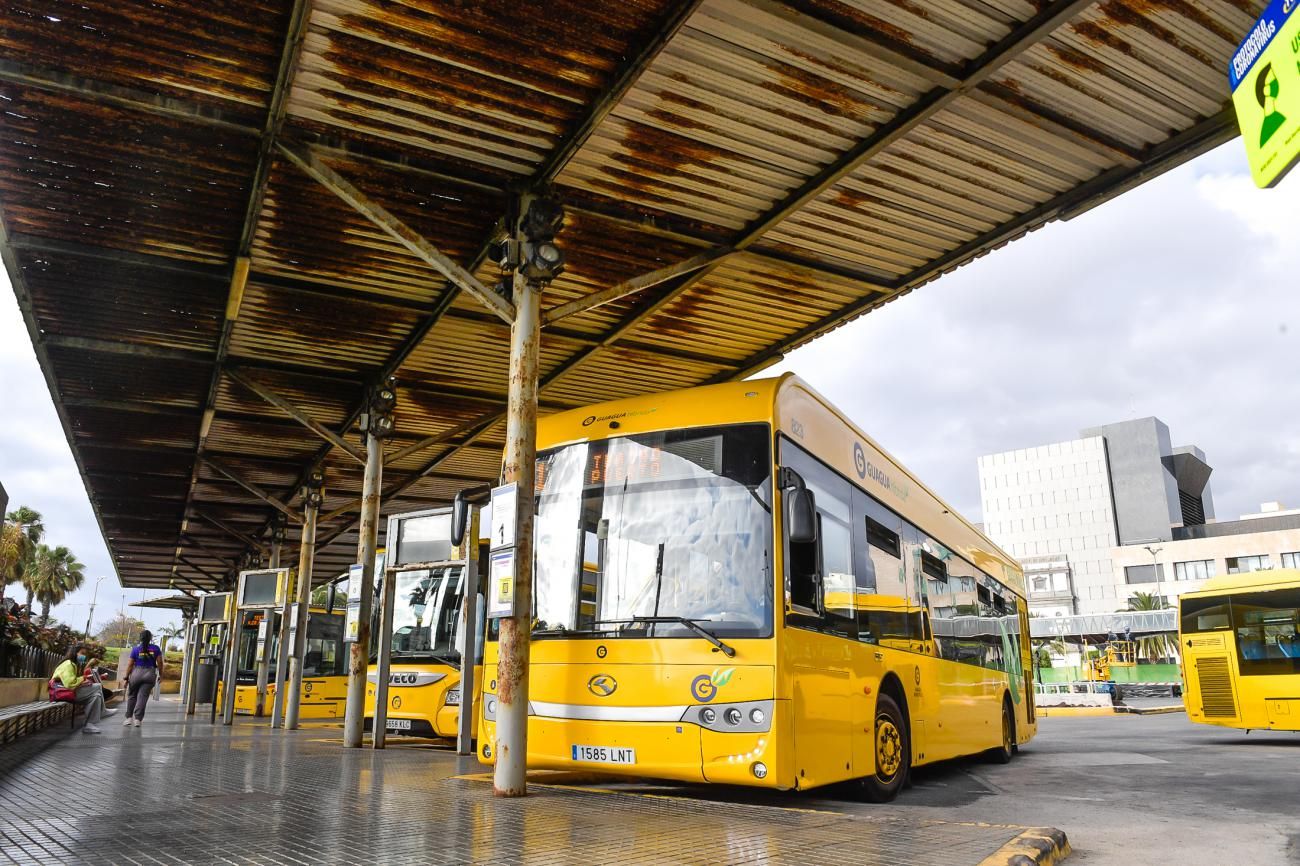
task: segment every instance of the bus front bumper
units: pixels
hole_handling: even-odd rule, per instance
[[[780,784],[776,751],[771,731],[742,733],[720,733],[690,723],[575,720],[532,715],[528,724],[528,768],[535,769],[582,771],[622,777],[772,787],[790,787]],[[494,764],[494,755],[482,752],[489,743],[495,745],[496,724],[484,719],[478,754],[483,763]]]

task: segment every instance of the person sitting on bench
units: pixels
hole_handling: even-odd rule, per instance
[[[82,731],[87,734],[97,734],[102,732],[98,725],[100,718],[114,714],[112,710],[105,710],[103,690],[97,681],[87,676],[84,672],[87,660],[83,645],[77,644],[69,649],[67,657],[56,669],[50,682],[75,691],[73,702],[76,706],[84,708],[86,715],[86,721]]]

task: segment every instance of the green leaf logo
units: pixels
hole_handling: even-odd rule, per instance
[[[729,668],[724,670],[719,670],[715,669],[710,678],[715,687],[720,688],[728,683],[734,674],[734,668]]]

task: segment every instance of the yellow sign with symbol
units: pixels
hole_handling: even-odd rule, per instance
[[[1273,187],[1300,158],[1300,14],[1293,14],[1300,6],[1300,0],[1273,0],[1233,55],[1228,69],[1234,105],[1254,180],[1260,188]]]

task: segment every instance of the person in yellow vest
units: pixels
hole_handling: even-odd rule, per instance
[[[64,661],[55,670],[52,680],[66,688],[75,690],[75,704],[84,708],[87,717],[82,733],[97,734],[102,732],[98,725],[102,717],[111,716],[114,711],[105,709],[102,688],[94,678],[85,674],[84,670],[87,660],[83,645],[73,645]]]

